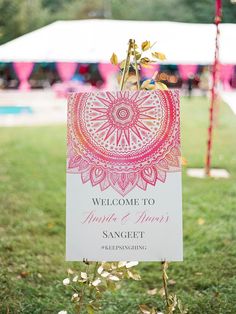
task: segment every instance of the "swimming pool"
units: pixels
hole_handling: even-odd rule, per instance
[[[33,112],[32,108],[28,106],[0,106],[0,115],[11,115],[28,114],[32,114]]]

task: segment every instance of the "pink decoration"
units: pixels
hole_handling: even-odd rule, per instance
[[[103,86],[102,84],[102,89],[107,89],[109,84],[109,79],[111,75],[117,73],[118,71],[118,66],[113,65],[109,63],[99,63],[98,66],[99,71],[104,82]]]
[[[99,185],[102,192],[110,187],[117,191],[123,197],[136,187],[146,191],[148,185],[156,186],[158,180],[165,183],[167,172],[180,171],[179,102],[179,91],[157,91],[138,91],[134,92],[128,91],[115,92],[83,93],[71,94],[68,105],[68,156],[67,173],[80,173],[83,184],[89,182],[93,186]]]
[[[60,77],[63,82],[67,82],[71,80],[75,72],[77,67],[77,63],[73,62],[57,62],[56,65],[57,70]]]
[[[234,69],[234,65],[230,64],[224,64],[220,65],[220,79],[223,85],[223,88],[226,90],[230,90],[231,88],[231,87],[229,82],[233,75]]]
[[[181,77],[183,80],[187,80],[188,79],[190,75],[195,75],[197,71],[197,65],[193,65],[194,64],[190,65],[178,65],[178,69]]]
[[[30,90],[30,85],[28,81],[34,66],[34,63],[32,62],[14,62],[13,65],[14,70],[20,82],[19,89],[20,90],[25,91]]]
[[[221,22],[222,14],[222,0],[216,0],[215,3],[215,24],[219,24]]]
[[[149,67],[141,67],[141,73],[142,79],[151,79],[153,76],[155,72],[155,71],[159,71],[160,67],[160,65],[158,64],[153,64],[149,65]]]

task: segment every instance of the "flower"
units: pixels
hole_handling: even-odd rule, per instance
[[[67,314],[67,311],[63,310],[61,311],[59,311],[58,314]]]
[[[76,275],[72,280],[73,282],[77,282],[78,280],[78,275]]]
[[[78,293],[74,293],[72,296],[72,299],[71,300],[75,302],[79,301],[79,297]]]
[[[65,278],[63,281],[63,285],[65,285],[65,286],[70,284],[70,279],[69,278]]]
[[[126,265],[126,268],[130,268],[134,266],[138,265],[138,261],[130,261],[132,262],[128,262]]]

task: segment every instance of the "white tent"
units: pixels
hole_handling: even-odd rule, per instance
[[[32,61],[37,62],[73,61],[80,62],[109,62],[112,52],[116,52],[120,58],[124,58],[129,38],[134,38],[139,43],[145,40],[149,40],[152,42],[157,42],[155,50],[166,53],[167,59],[166,63],[173,64],[208,64],[212,63],[214,58],[215,28],[214,24],[193,24],[187,23],[165,22],[133,21],[103,20],[81,20],[77,21],[58,21],[42,28],[22,36],[5,44],[0,47],[0,62]],[[220,59],[222,63],[236,64],[236,45],[234,44],[236,39],[236,24],[223,24],[219,26],[221,31],[220,44]]]

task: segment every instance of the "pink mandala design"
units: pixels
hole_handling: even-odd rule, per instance
[[[178,91],[141,91],[135,92],[126,91],[120,92],[80,93],[71,94],[68,105],[68,154],[67,173],[79,173],[84,184],[90,181],[93,186],[99,185],[102,191],[111,187],[123,196],[136,187],[146,190],[148,185],[156,185],[157,181],[165,182],[167,172],[180,171],[180,145],[179,122],[179,96]]]

